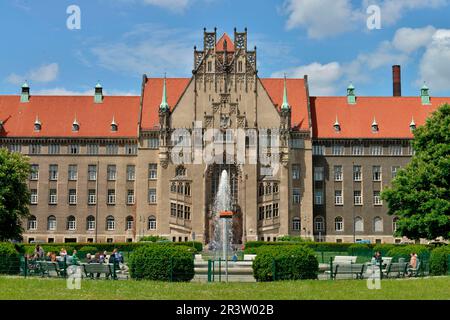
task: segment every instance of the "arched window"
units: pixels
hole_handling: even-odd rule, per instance
[[[56,230],[57,225],[56,218],[54,215],[52,215],[48,217],[47,222],[47,228],[49,231],[53,231]]]
[[[382,232],[383,230],[383,222],[382,218],[378,217],[375,217],[374,220],[374,231],[377,232]]]
[[[296,217],[294,217],[293,220],[293,230],[295,231],[299,231],[301,226],[300,222],[300,218]]]
[[[76,230],[76,218],[73,216],[69,216],[67,219],[67,230],[74,231],[72,230]]]
[[[317,232],[321,232],[325,231],[325,225],[324,218],[322,216],[318,216],[314,219],[314,223],[315,229]]]
[[[394,233],[397,229],[397,223],[399,219],[398,217],[394,217],[393,220],[393,226],[392,224],[393,231]]]
[[[339,216],[335,218],[335,231],[342,231],[344,230],[343,219],[343,218]]]
[[[175,175],[178,177],[182,177],[186,176],[186,171],[185,167],[180,165],[176,168]]]
[[[156,218],[154,216],[150,216],[148,219],[148,229],[151,230],[156,230]]]
[[[355,227],[355,231],[358,232],[363,232],[364,230],[364,223],[362,218],[360,217],[356,217],[354,222],[355,226],[353,227]]]
[[[177,186],[176,182],[171,182],[170,189],[171,192],[176,193],[177,191]]]
[[[106,219],[106,227],[108,231],[112,231],[115,230],[115,221],[114,217],[110,215]]]
[[[133,228],[133,226],[134,220],[132,216],[128,216],[126,219],[126,230],[132,230]]]
[[[185,183],[184,190],[185,195],[190,196],[191,194],[191,190],[190,183]]]
[[[28,230],[36,230],[37,228],[37,218],[33,215],[28,218],[28,224],[27,222]]]
[[[96,225],[95,224],[95,217],[91,215],[87,217],[86,222],[87,223],[86,226],[87,230],[90,231],[95,230]]]

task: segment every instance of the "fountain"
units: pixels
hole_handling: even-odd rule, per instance
[[[229,249],[233,243],[232,230],[231,194],[228,174],[226,170],[223,170],[219,181],[219,185],[214,204],[213,209],[214,237],[212,244],[212,250],[213,248],[215,259],[221,255],[222,260],[226,261],[229,255]]]

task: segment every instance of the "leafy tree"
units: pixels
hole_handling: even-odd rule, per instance
[[[30,195],[27,183],[30,170],[30,166],[28,158],[19,153],[10,153],[4,148],[0,148],[0,241],[13,240],[21,240],[23,230],[21,220],[29,215],[29,211]]]
[[[412,143],[415,153],[410,163],[398,173],[391,186],[382,193],[382,198],[388,202],[388,214],[399,216],[396,235],[405,236],[411,239],[418,239],[422,238],[433,239],[440,237],[450,239],[450,105],[446,104],[435,111],[427,120],[425,125],[414,130],[414,139]]]

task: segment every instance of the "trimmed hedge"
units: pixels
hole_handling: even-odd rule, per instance
[[[435,248],[431,253],[430,260],[430,273],[433,275],[445,275],[448,273],[449,269],[450,250],[450,246],[448,244],[447,246],[443,246]]]
[[[270,247],[260,248],[256,257],[252,265],[254,277],[258,281],[288,280],[311,279],[317,279],[318,271],[318,261],[313,250],[302,245],[289,245],[280,250],[276,247]],[[274,270],[275,272],[275,280],[274,277]]]
[[[416,253],[419,259],[428,259],[429,257],[430,252],[428,248],[426,246],[422,245],[407,245],[405,246],[397,246],[388,251],[387,256],[392,257],[394,261],[398,261],[399,258],[404,258],[406,262],[410,260],[410,254],[414,252]]]
[[[15,246],[11,243],[0,243],[0,274],[19,274],[19,268],[20,264],[19,259],[19,255]]]
[[[365,256],[372,255],[372,248],[367,244],[353,244],[348,247],[347,253],[352,256]]]
[[[193,247],[152,244],[149,244],[139,247],[134,250],[129,260],[129,267],[131,278],[139,280],[174,281],[190,281],[194,276],[194,262],[193,255],[194,251]]]

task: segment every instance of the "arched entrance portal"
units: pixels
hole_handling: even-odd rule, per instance
[[[243,228],[243,219],[241,209],[239,203],[240,171],[237,165],[221,164],[213,164],[208,167],[207,174],[205,175],[206,183],[206,199],[207,207],[205,217],[205,239],[206,243],[210,243],[214,235],[214,222],[212,218],[214,214],[213,210],[215,198],[218,190],[220,177],[223,170],[228,172],[232,202],[232,211],[234,212],[233,219],[233,244],[237,245],[242,244]]]

